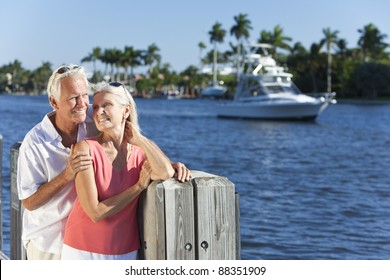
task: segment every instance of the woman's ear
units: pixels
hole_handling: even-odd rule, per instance
[[[130,111],[131,107],[130,105],[126,105],[126,107],[124,113],[124,119],[128,119],[129,115],[130,115]]]

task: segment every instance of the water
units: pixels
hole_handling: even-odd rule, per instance
[[[329,108],[314,122],[276,122],[218,119],[213,109],[218,101],[198,100],[149,100],[137,99],[141,127],[146,135],[158,143],[172,160],[185,162],[189,168],[228,177],[235,185],[240,195],[241,221],[242,259],[390,259],[390,106],[366,106],[338,104]],[[0,132],[3,136],[3,223],[5,252],[9,253],[9,151],[12,144],[23,139],[24,134],[50,109],[46,96],[0,96],[0,109],[1,115]]]

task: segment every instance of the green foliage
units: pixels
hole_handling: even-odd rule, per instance
[[[374,99],[380,97],[390,97],[390,66],[388,65],[376,63],[362,63],[355,68],[351,76],[349,83],[349,87],[355,98],[356,97]]]

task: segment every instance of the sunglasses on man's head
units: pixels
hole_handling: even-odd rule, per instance
[[[64,66],[60,67],[57,71],[56,73],[59,74],[63,74],[71,70],[77,69],[81,67],[77,65],[76,65],[72,67]]]

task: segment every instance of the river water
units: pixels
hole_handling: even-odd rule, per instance
[[[192,100],[136,99],[140,118],[140,124],[144,134],[156,142],[173,161],[182,161],[191,169],[204,171],[229,178],[235,185],[240,197],[241,259],[287,260],[292,259],[390,259],[390,105],[364,105],[338,104],[330,107],[313,122],[280,122],[220,119],[216,117],[214,107],[218,101],[210,100]],[[50,108],[46,96],[16,96],[0,95],[0,133],[3,137],[3,191],[3,215],[4,251],[9,255],[9,151],[12,144],[22,140],[27,131],[40,121]]]

